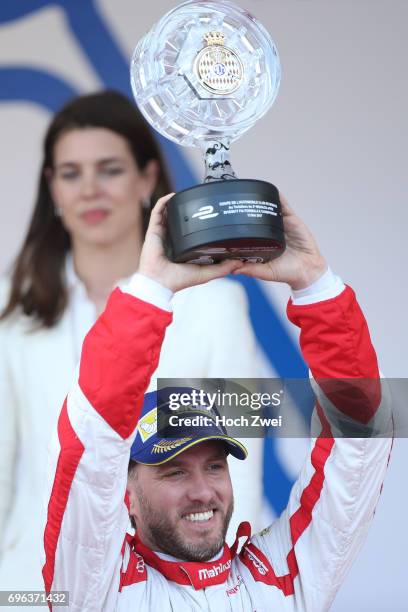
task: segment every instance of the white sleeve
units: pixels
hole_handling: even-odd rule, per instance
[[[340,294],[346,287],[340,277],[334,274],[329,267],[321,277],[320,277],[313,283],[304,289],[291,291],[294,305],[306,305],[333,298]]]

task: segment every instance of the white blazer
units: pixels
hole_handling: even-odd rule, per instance
[[[45,513],[43,503],[43,485],[46,468],[47,446],[64,398],[69,388],[76,364],[72,325],[69,307],[55,328],[32,330],[32,322],[28,317],[15,315],[0,323],[0,590],[23,589],[38,590],[43,588],[41,573],[43,524]],[[253,378],[259,376],[256,344],[248,316],[246,297],[242,287],[233,281],[222,279],[177,293],[173,299],[174,321],[167,331],[156,376],[170,378],[195,378],[202,377],[225,378]],[[245,440],[249,450],[249,458],[244,462],[231,459],[230,464],[235,496],[235,511],[229,534],[233,534],[240,521],[248,519],[256,530],[259,526],[262,503],[262,439]],[[4,304],[9,288],[5,280],[0,289],[0,304]]]

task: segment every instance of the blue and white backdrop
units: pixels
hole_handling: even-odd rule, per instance
[[[331,267],[356,289],[368,319],[383,370],[388,377],[408,377],[406,306],[408,300],[406,230],[408,225],[406,163],[408,89],[406,75],[408,5],[405,0],[331,0],[237,0],[263,22],[277,42],[283,66],[283,80],[278,100],[268,115],[233,147],[234,166],[240,176],[264,179],[276,183],[317,236]],[[159,17],[177,3],[172,0],[156,0],[144,3],[137,0],[2,0],[0,4],[0,163],[1,190],[0,215],[0,272],[6,270],[20,245],[32,207],[42,137],[50,115],[72,96],[109,86],[130,95],[128,64],[134,45]],[[401,612],[408,609],[406,549],[408,542],[405,514],[408,498],[404,461],[408,461],[407,441],[397,439],[382,499],[367,543],[333,606],[333,611]],[[283,314],[288,289],[245,280],[265,376],[277,372],[280,376],[301,377],[306,371],[297,348],[296,332],[286,322]],[[272,440],[265,444],[265,513],[273,516],[281,512],[307,446],[300,441]],[[178,190],[192,184],[202,177],[201,159],[197,154],[162,142]]]

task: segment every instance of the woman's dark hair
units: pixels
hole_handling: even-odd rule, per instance
[[[66,253],[71,249],[70,236],[63,226],[61,218],[56,215],[45,170],[53,167],[54,148],[59,136],[72,129],[92,127],[108,129],[122,136],[127,142],[138,168],[143,170],[150,160],[157,160],[159,167],[157,186],[152,196],[153,203],[160,197],[172,191],[171,186],[159,148],[147,123],[134,105],[123,95],[114,91],[102,91],[94,94],[78,97],[71,101],[56,114],[49,127],[44,140],[44,155],[40,173],[37,199],[24,243],[14,265],[10,295],[8,302],[0,318],[3,319],[20,307],[25,314],[33,317],[41,326],[50,327],[56,324],[67,306],[68,297],[65,282],[64,270]],[[151,211],[144,208],[144,229],[146,230]]]

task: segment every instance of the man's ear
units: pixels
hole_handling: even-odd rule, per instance
[[[138,500],[136,492],[136,487],[134,481],[134,476],[129,476],[127,482],[127,486],[126,488],[128,503],[129,514],[132,516],[137,512],[138,506],[137,502]]]
[[[130,482],[132,477],[129,475],[126,490],[125,499],[125,503],[128,509],[129,518],[133,529],[136,530],[136,522],[134,513],[135,509],[135,505],[134,501],[135,497],[133,491],[134,487],[132,487],[132,483]]]
[[[137,513],[136,507],[135,500],[137,500],[137,496],[135,494],[135,486],[133,481],[132,483],[132,476],[129,476],[128,479],[126,491],[125,502],[128,508],[129,517],[132,528],[136,531],[137,528],[136,523],[136,511]]]

